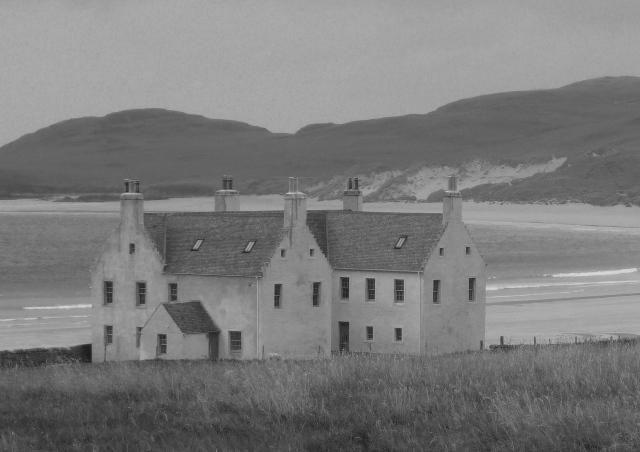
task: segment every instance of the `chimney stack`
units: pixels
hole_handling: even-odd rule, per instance
[[[121,233],[130,232],[134,233],[144,225],[144,217],[143,196],[140,192],[140,185],[138,180],[131,180],[125,179],[125,192],[121,194],[120,198],[121,202]]]
[[[215,212],[238,211],[240,210],[239,203],[239,192],[233,189],[233,177],[224,175],[223,178],[223,188],[215,193]]]
[[[284,196],[285,203],[284,214],[284,228],[287,228],[291,230],[297,227],[306,226],[307,208],[307,195],[299,191],[299,178],[289,177],[289,191]]]
[[[363,197],[362,193],[359,189],[359,178],[348,178],[347,189],[343,193],[343,210],[362,211],[363,205]]]
[[[457,185],[457,176],[451,175],[448,179],[448,187],[443,197],[443,222],[445,225],[451,222],[461,223],[462,221],[461,211],[462,207],[462,199],[461,194],[458,190]]]

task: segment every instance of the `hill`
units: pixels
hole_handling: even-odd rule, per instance
[[[0,192],[84,192],[119,191],[122,178],[139,178],[147,188],[170,194],[207,194],[218,188],[222,174],[234,174],[238,188],[245,193],[275,193],[284,191],[283,178],[293,175],[304,178],[306,190],[318,197],[334,197],[341,191],[345,176],[360,176],[369,199],[424,199],[443,185],[446,175],[456,172],[462,176],[462,188],[473,188],[467,194],[477,199],[530,201],[571,199],[597,203],[633,202],[640,187],[631,177],[640,163],[640,77],[607,77],[580,82],[556,89],[492,94],[454,102],[429,113],[336,124],[329,123],[307,125],[294,134],[275,133],[242,122],[210,119],[201,116],[158,109],[128,110],[107,115],[67,120],[29,134],[0,148]],[[514,180],[518,184],[527,190],[514,190]],[[621,198],[617,193],[630,192]]]

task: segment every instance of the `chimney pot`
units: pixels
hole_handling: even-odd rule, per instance
[[[348,190],[352,190],[353,188],[352,178],[348,178]]]
[[[455,175],[451,175],[448,179],[448,190],[451,191],[458,191],[457,188],[457,178]]]
[[[125,188],[124,192],[127,193],[129,192],[129,181],[130,180],[126,179],[124,181]]]
[[[354,188],[355,190],[359,190],[359,179],[357,178],[353,178]]]
[[[233,180],[232,176],[228,176],[227,184],[227,188],[230,190],[234,189],[233,188]]]
[[[134,184],[135,188],[135,193],[140,193],[140,184],[139,180],[135,180]]]

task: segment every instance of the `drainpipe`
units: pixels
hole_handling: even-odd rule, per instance
[[[256,340],[256,358],[263,359],[264,357],[260,355],[260,347],[259,349],[260,341],[260,325],[259,294],[259,281],[258,277],[255,277],[256,283]]]

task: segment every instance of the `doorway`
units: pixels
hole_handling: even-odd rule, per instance
[[[209,342],[209,359],[214,360],[218,360],[219,356],[219,332],[208,332]]]
[[[349,352],[349,322],[339,322],[339,352]]]

